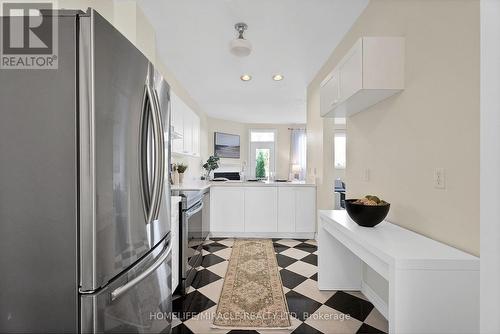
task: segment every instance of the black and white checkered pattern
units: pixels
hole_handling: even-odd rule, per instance
[[[384,333],[388,332],[388,322],[360,292],[328,291],[320,291],[317,287],[317,246],[315,240],[289,239],[273,239],[274,246],[289,310],[292,315],[292,329],[275,331],[263,329],[262,333]],[[186,296],[175,299],[173,303],[174,318],[172,333],[260,333],[257,331],[227,330],[215,329],[211,327],[212,321],[210,314],[215,314],[217,302],[219,298],[228,264],[234,239],[218,238],[212,238],[204,243],[203,250],[203,261],[193,282]],[[347,320],[346,315],[351,316]]]

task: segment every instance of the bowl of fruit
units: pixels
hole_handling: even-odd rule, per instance
[[[390,204],[380,199],[376,196],[368,195],[360,199],[346,199],[345,202],[346,210],[350,217],[359,225],[365,227],[373,227],[382,222],[387,215],[390,208]]]

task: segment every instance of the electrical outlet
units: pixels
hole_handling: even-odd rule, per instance
[[[446,185],[445,172],[444,168],[436,168],[434,171],[434,187],[437,189],[445,189]]]
[[[370,169],[366,168],[365,167],[363,174],[363,179],[365,182],[369,182],[370,180]]]

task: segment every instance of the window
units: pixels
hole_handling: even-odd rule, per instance
[[[345,131],[336,131],[334,134],[334,167],[337,169],[345,169],[346,167],[346,135]]]
[[[274,132],[256,131],[252,131],[251,134],[251,142],[274,142],[274,137],[275,133]]]
[[[248,174],[251,178],[264,179],[272,177],[275,171],[275,145],[276,131],[273,129],[257,129],[255,130],[250,130],[250,150],[249,154],[250,168]]]

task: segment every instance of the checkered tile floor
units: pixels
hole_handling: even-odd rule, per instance
[[[273,239],[274,246],[281,275],[285,294],[292,317],[293,329],[276,331],[265,330],[261,333],[384,333],[388,332],[388,324],[386,320],[360,292],[328,291],[318,291],[317,286],[317,249],[316,240]],[[172,333],[260,333],[256,331],[224,330],[211,328],[211,315],[215,314],[217,304],[222,287],[234,239],[212,238],[204,243],[203,250],[203,261],[193,282],[186,296],[174,300],[173,305],[174,316]]]

